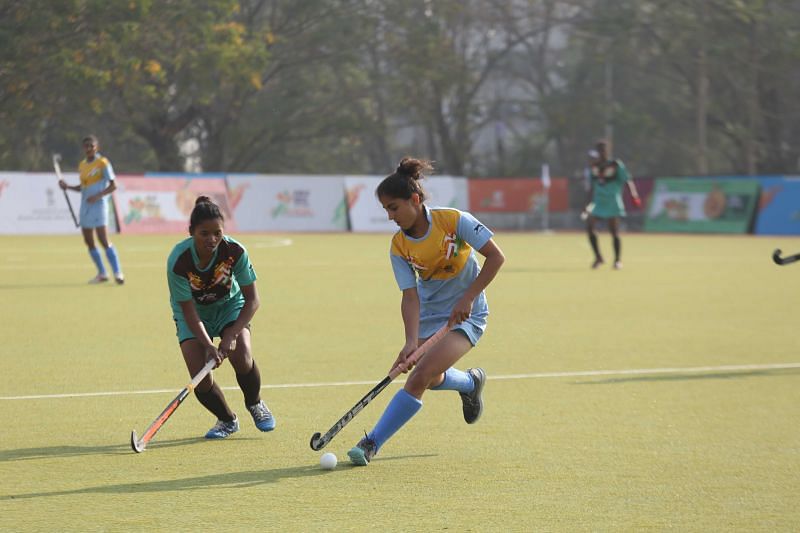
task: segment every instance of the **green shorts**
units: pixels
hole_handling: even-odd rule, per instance
[[[595,202],[589,214],[595,217],[595,218],[606,219],[621,217],[625,217],[627,215],[621,200],[617,201],[599,201]]]
[[[224,307],[219,309],[211,319],[201,317],[201,320],[206,329],[208,335],[212,338],[221,336],[225,328],[229,326],[237,320],[243,306],[242,304],[234,307]],[[194,333],[189,328],[182,316],[175,316],[174,319],[176,326],[176,334],[179,340],[179,344],[185,341],[196,337]],[[246,327],[249,329],[249,323]]]

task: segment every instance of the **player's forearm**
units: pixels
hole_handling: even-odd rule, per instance
[[[419,325],[420,309],[419,298],[416,289],[410,289],[403,292],[401,304],[401,314],[404,324],[406,343],[415,342],[419,339]]]
[[[491,282],[495,277],[504,263],[505,257],[499,249],[489,255],[487,255],[479,274],[465,292],[465,294],[470,300],[474,300]]]
[[[179,303],[183,312],[185,323],[197,340],[206,346],[213,346],[213,342],[206,330],[194,306],[193,300]]]
[[[213,346],[213,342],[207,332],[203,323],[198,316],[195,320],[191,320],[187,318],[186,323],[190,330],[194,335],[196,339],[200,341],[204,346]]]
[[[112,181],[108,186],[99,193],[100,196],[103,196],[111,194],[116,190],[116,185],[114,181]]]
[[[258,297],[254,299],[249,299],[245,301],[245,304],[241,310],[235,322],[228,328],[228,332],[236,337],[240,334],[243,329],[250,323],[260,305]]]

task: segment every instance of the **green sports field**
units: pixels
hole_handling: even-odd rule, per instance
[[[800,263],[778,267],[769,258],[774,248],[800,252],[799,238],[623,235],[625,269],[589,270],[591,258],[584,235],[499,233],[496,237],[508,260],[488,292],[491,314],[486,336],[459,366],[482,366],[488,373],[484,416],[474,427],[464,424],[456,392],[428,392],[421,412],[389,442],[366,469],[346,465],[346,451],[372,426],[398,385],[393,384],[349,424],[324,451],[336,452],[341,464],[333,471],[322,471],[308,443],[313,432],[326,430],[386,373],[403,341],[398,292],[388,262],[388,235],[235,235],[247,246],[258,274],[262,305],[253,322],[253,346],[264,380],[263,396],[279,421],[274,433],[260,434],[246,416],[231,368],[226,364],[215,373],[242,420],[242,430],[226,441],[207,441],[201,437],[214,420],[191,396],[162,429],[144,454],[134,454],[129,447],[130,430],[142,432],[189,380],[175,340],[164,272],[167,253],[180,236],[115,236],[128,281],[124,287],[85,285],[94,272],[80,237],[1,237],[0,280],[3,376],[0,393],[0,531],[186,531],[208,529],[231,531],[795,531],[800,529],[800,355],[797,302],[800,294]],[[608,254],[611,238],[602,233],[601,244]]]

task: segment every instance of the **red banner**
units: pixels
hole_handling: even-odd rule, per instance
[[[479,179],[471,178],[468,183],[469,195],[469,208],[471,212],[527,212],[534,211],[542,204],[543,196],[547,194],[548,212],[563,212],[568,210],[568,191],[566,178],[552,178],[550,189],[546,191],[540,178],[501,178]]]

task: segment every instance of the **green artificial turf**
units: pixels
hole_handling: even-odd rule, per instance
[[[313,432],[325,431],[387,373],[404,340],[397,291],[388,259],[389,235],[235,234],[247,246],[257,273],[262,305],[252,323],[253,348],[264,382],[263,396],[278,419],[274,433],[258,433],[247,416],[230,365],[214,372],[242,421],[242,430],[226,441],[205,441],[202,436],[215,420],[193,397],[188,398],[142,455],[129,447],[130,430],[142,432],[189,380],[174,336],[164,270],[168,253],[181,236],[114,236],[127,277],[125,286],[87,286],[93,268],[80,237],[1,237],[0,281],[3,377],[0,391],[0,531],[184,531],[206,529],[233,531],[616,531],[791,531],[800,529],[800,343],[795,302],[800,291],[800,265],[774,266],[771,250],[800,251],[800,238],[623,234],[624,270],[610,269],[610,237],[600,234],[608,264],[593,272],[585,235],[500,233],[496,237],[508,260],[487,292],[491,313],[485,338],[457,366],[482,366],[488,374],[483,418],[474,426],[464,424],[456,392],[427,392],[421,412],[388,443],[366,469],[349,466],[345,452],[371,427],[400,384],[391,384],[324,449],[339,456],[337,469],[323,471],[308,443]]]

